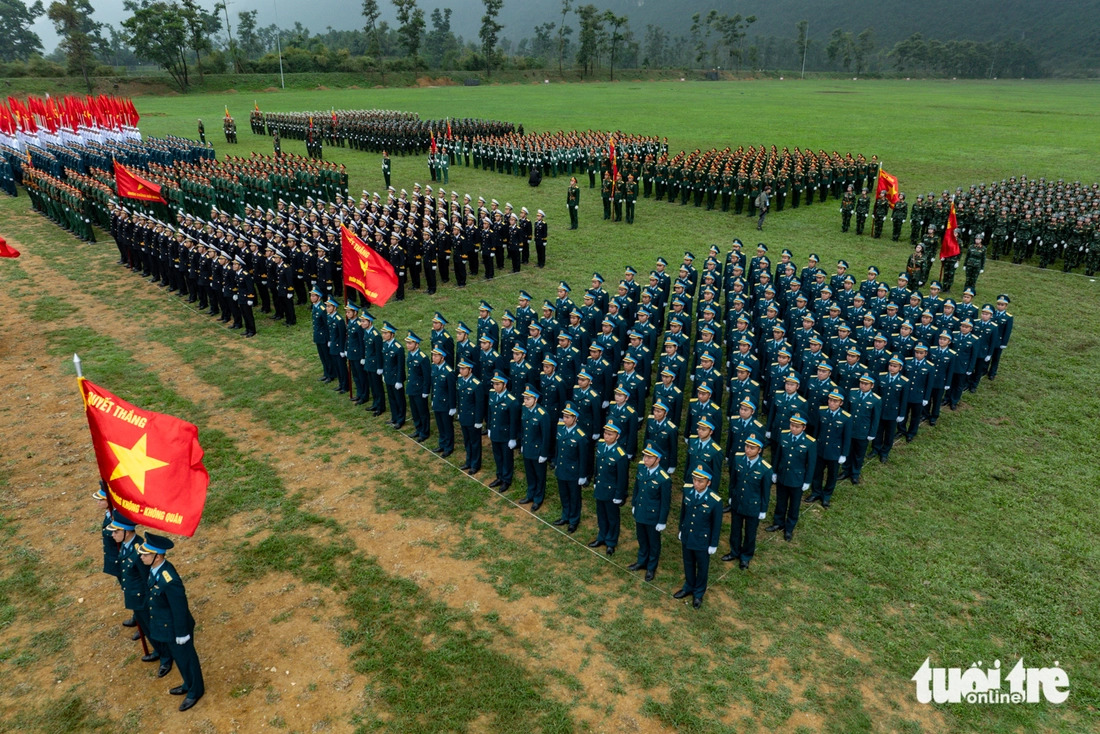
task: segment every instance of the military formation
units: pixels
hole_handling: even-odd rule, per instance
[[[142,536],[135,524],[110,508],[105,483],[101,481],[101,486],[92,496],[102,513],[103,572],[116,578],[120,585],[124,607],[132,614],[122,626],[135,629],[132,640],[140,640],[143,651],[142,661],[158,663],[157,679],[164,678],[175,668],[181,676],[181,683],[167,691],[170,695],[183,697],[178,709],[185,712],[193,707],[205,693],[203,676],[195,645],[195,621],[190,611],[183,581],[175,567],[166,558],[175,545],[169,538],[149,532]]]
[[[410,437],[422,444],[437,436],[432,449],[444,459],[456,452],[454,422],[462,428],[463,470],[474,476],[483,470],[483,444],[487,440],[493,459],[489,486],[505,493],[520,482],[516,452],[522,461],[523,503],[536,513],[546,503],[548,476],[557,478],[561,513],[553,523],[575,533],[582,522],[581,491],[591,482],[597,533],[589,545],[613,556],[621,541],[621,509],[631,507],[639,546],[631,570],[644,569],[650,580],[657,571],[661,532],[667,527],[673,478],[681,482],[679,528],[686,580],[678,595],[702,604],[711,556],[719,549],[723,512],[732,515],[728,551],[721,559],[747,569],[755,554],[758,525],[773,513],[767,529],[792,540],[801,505],[817,503],[829,509],[841,479],[860,485],[866,458],[887,462],[897,440],[915,441],[923,423],[936,426],[944,406],[956,410],[964,395],[995,378],[1014,326],[1007,293],[979,308],[969,288],[959,301],[911,292],[904,272],[893,286],[879,282],[875,266],[858,285],[843,260],[830,277],[812,253],[800,271],[788,249],[773,263],[763,242],[751,257],[736,239],[725,256],[713,245],[700,266],[689,251],[675,270],[661,257],[643,282],[629,265],[612,293],[597,272],[577,302],[568,282],[560,282],[555,298],[539,302],[521,290],[514,308],[500,312],[483,300],[466,323],[435,313],[429,335],[404,332],[361,307],[312,291],[313,336],[325,381],[398,431],[411,424]]]

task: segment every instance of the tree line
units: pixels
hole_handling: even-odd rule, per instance
[[[386,72],[440,70],[478,72],[490,78],[499,69],[555,69],[614,79],[616,69],[694,69],[744,71],[799,69],[852,73],[976,78],[1041,76],[1043,72],[1035,53],[1026,43],[925,39],[919,32],[889,48],[878,48],[873,27],[858,30],[834,28],[825,40],[810,38],[807,20],[798,22],[791,37],[749,35],[758,17],[709,11],[694,13],[687,34],[674,35],[652,23],[636,38],[628,17],[578,0],[561,0],[556,19],[538,24],[517,42],[506,36],[499,18],[504,0],[485,0],[477,38],[466,39],[452,31],[452,8],[436,8],[427,16],[416,0],[390,0],[397,24],[383,20],[379,0],[361,0],[362,27],[313,33],[299,22],[288,28],[258,25],[258,11],[240,11],[231,19],[226,1],[205,7],[196,0],[124,0],[127,16],[118,30],[95,21],[89,0],[55,0],[46,8],[41,0],[0,0],[0,20],[6,32],[0,39],[0,76],[80,76],[91,90],[91,77],[114,74],[114,67],[148,63],[162,67],[178,88],[184,92],[207,73],[360,72]],[[55,53],[43,58],[41,41],[30,25],[44,13],[53,23],[62,41]]]

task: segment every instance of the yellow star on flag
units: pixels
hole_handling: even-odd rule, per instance
[[[361,269],[363,273],[367,273],[371,271],[369,264],[369,259],[360,259]]]
[[[144,494],[146,473],[168,465],[168,462],[164,462],[149,456],[147,452],[147,434],[143,434],[131,449],[108,441],[108,445],[119,461],[108,481],[113,481],[118,478],[129,477],[141,493]]]

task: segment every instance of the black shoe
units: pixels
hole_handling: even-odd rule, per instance
[[[615,551],[615,547],[609,546],[608,546],[605,551],[607,556],[611,556],[614,555]]]
[[[742,570],[747,570],[748,566],[749,566],[748,562],[742,561],[739,564],[739,568]]]
[[[687,597],[692,593],[682,588],[674,593],[673,598],[677,599],[681,599]]]
[[[812,495],[803,499],[803,504],[811,504],[819,500],[821,498]]]
[[[905,441],[907,444],[912,442],[914,438],[915,437],[909,436],[908,435],[905,437]]]
[[[776,532],[784,527],[778,524],[774,523],[773,524],[765,528],[765,532]]]
[[[532,513],[536,512],[541,508],[542,504],[542,503],[538,502],[534,502],[531,507],[531,511]]]
[[[843,471],[845,472],[840,473],[838,477],[838,481],[842,481],[849,478],[852,474],[848,471]]]
[[[701,608],[702,604],[703,603],[701,598],[694,598],[692,603],[693,609],[697,609]]]
[[[525,498],[519,502],[520,505],[524,505],[532,503],[533,500],[529,498]]]
[[[132,615],[130,619],[121,624],[125,627],[129,627],[131,628],[136,626],[137,622],[136,617]]]
[[[822,507],[826,509],[830,508],[830,501],[828,500],[822,500]]]
[[[476,467],[478,468],[469,468],[468,472],[470,476],[473,476],[480,472],[480,467]]]
[[[187,692],[181,684],[169,690],[169,695],[183,695]]]
[[[723,507],[723,514],[727,514],[731,513],[733,507],[729,504],[725,504]]]
[[[445,459],[452,455],[454,453],[453,450],[449,450],[440,454],[440,457]]]
[[[888,459],[889,458],[885,455],[880,455],[879,457],[880,463],[884,463],[883,464],[887,463]]]
[[[181,704],[178,711],[185,711],[190,709],[197,703],[198,699],[196,698],[186,698]]]
[[[722,555],[721,560],[725,562],[731,562],[737,558],[732,552]]]
[[[853,476],[849,479],[853,485],[858,485],[862,482],[859,476]]]
[[[356,405],[361,405],[365,403],[367,401],[363,398],[357,398],[351,402]]]
[[[567,533],[572,534],[576,531],[578,526],[576,525],[569,525],[567,528]]]
[[[601,540],[594,540],[587,544],[588,547],[593,548],[597,548],[605,545],[605,542]]]
[[[132,641],[136,641],[140,639],[141,635],[139,631],[136,631],[132,634],[131,639]]]
[[[645,575],[645,581],[649,582],[653,580],[655,576],[655,571],[647,571]]]
[[[638,563],[636,562],[627,566],[628,571],[634,571],[638,570],[642,566]]]
[[[499,486],[503,483],[501,479],[500,478],[496,478],[491,482],[487,485],[491,488],[494,488]]]
[[[498,490],[498,492],[502,493],[502,494],[506,492],[510,489],[510,483],[503,483]]]
[[[788,542],[792,541],[793,533],[791,532],[785,532],[784,535],[784,540]]]
[[[928,421],[929,425],[933,427],[936,426],[937,421],[929,419]]]
[[[162,663],[158,669],[157,678],[163,678],[172,670],[173,664],[171,660],[166,663]]]
[[[552,525],[557,526],[561,526],[566,525],[568,521],[564,519],[559,518],[551,523]]]
[[[159,661],[159,655],[155,652],[151,652],[141,657],[142,662],[152,662]]]

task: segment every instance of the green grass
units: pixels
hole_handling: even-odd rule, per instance
[[[326,467],[375,492],[378,517],[447,521],[462,538],[444,553],[473,564],[504,600],[550,599],[557,634],[595,637],[590,655],[614,671],[606,687],[639,686],[645,699],[626,702],[654,721],[689,732],[727,731],[729,710],[738,731],[784,727],[799,710],[822,716],[828,731],[924,730],[933,725],[910,715],[915,698],[909,678],[927,655],[938,665],[966,667],[977,660],[1047,665],[1058,659],[1071,678],[1071,696],[1064,706],[934,707],[951,731],[1086,730],[1100,702],[1096,647],[1100,609],[1095,430],[1100,398],[1090,386],[1100,380],[1100,300],[1090,279],[991,262],[979,283],[981,301],[1003,291],[1012,294],[1017,327],[1000,377],[882,466],[869,466],[861,486],[840,485],[833,510],[806,512],[791,546],[762,534],[756,562],[746,575],[716,562],[714,589],[702,611],[693,614],[485,494],[485,490],[417,449],[376,457],[383,428],[315,382],[316,357],[304,323],[296,331],[262,326],[258,343],[275,362],[302,370],[291,380],[236,365],[225,334],[128,275],[109,265],[111,244],[84,248],[25,212],[26,198],[0,201],[6,232],[85,292],[119,292],[118,317],[138,320],[149,307],[168,319],[144,327],[145,337],[171,350],[211,387],[211,397],[321,456],[344,430],[360,431],[364,463],[334,455]],[[242,123],[241,146],[216,145],[220,153],[270,149],[269,140],[250,135],[245,118],[255,96],[264,110],[375,107],[417,110],[423,117],[476,115],[523,122],[527,130],[614,128],[669,136],[672,150],[772,143],[878,154],[910,195],[1019,174],[1096,181],[1098,90],[1090,84],[990,82],[777,82],[562,85],[252,94],[137,99],[145,134],[192,134],[195,117],[218,118],[227,103]],[[219,522],[240,511],[265,510],[282,532],[242,544],[225,573],[243,583],[275,570],[345,590],[354,623],[342,636],[361,672],[374,673],[369,693],[391,719],[360,712],[362,728],[465,729],[484,711],[493,729],[569,730],[578,724],[545,687],[581,671],[542,660],[538,649],[504,654],[496,646],[514,632],[498,616],[465,614],[431,601],[408,580],[383,573],[364,548],[339,558],[331,541],[359,518],[310,515],[279,481],[275,459],[242,449],[231,435],[203,430],[209,468],[223,480],[208,502],[206,522]],[[581,290],[594,269],[613,280],[627,263],[646,269],[654,259],[740,238],[794,250],[799,266],[815,250],[826,264],[844,256],[858,273],[872,263],[888,274],[903,267],[908,247],[841,234],[833,202],[773,214],[760,238],[745,218],[642,200],[634,227],[600,222],[598,195],[583,187],[580,231],[564,231],[564,179],[549,179],[532,191],[524,180],[455,167],[449,188],[547,211],[551,224],[550,267],[458,291],[444,286],[433,300],[416,294],[379,312],[400,328],[423,330],[435,309],[471,324],[480,298],[510,309],[521,286],[541,300],[562,277]],[[108,386],[124,384],[142,406],[191,415],[199,426],[213,406],[194,406],[133,365],[131,353],[63,320],[70,313],[37,292],[20,269],[0,268],[5,287],[19,288],[25,307],[47,332],[58,363],[79,350],[92,379]],[[382,188],[378,156],[338,149],[325,154],[348,165],[352,190]],[[670,534],[657,580],[666,591],[680,583],[679,548]],[[395,158],[394,180],[399,189],[428,178],[423,159]],[[581,707],[612,705],[599,690],[575,695]],[[633,527],[624,516],[622,557],[633,560]],[[770,658],[784,659],[787,673],[771,671]],[[553,481],[546,510],[557,511]],[[586,504],[584,533],[595,523]],[[538,709],[521,708],[534,695]]]

